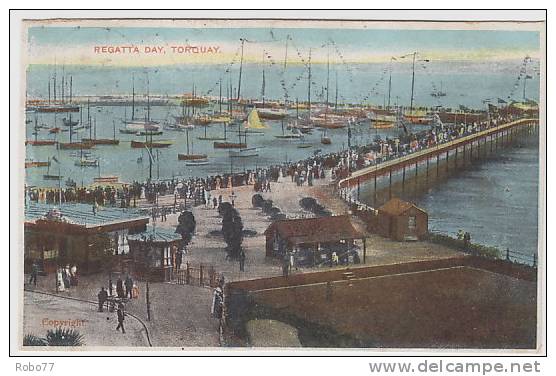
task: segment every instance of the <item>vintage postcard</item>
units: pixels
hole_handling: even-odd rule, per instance
[[[203,19],[63,18],[31,17],[21,20],[20,34],[13,37],[21,44],[18,123],[19,167],[21,174],[21,228],[16,257],[20,315],[14,319],[20,352],[131,350],[250,350],[349,349],[451,351],[506,351],[535,354],[544,351],[545,319],[541,292],[544,285],[545,77],[545,21],[466,22],[270,19],[207,18]]]

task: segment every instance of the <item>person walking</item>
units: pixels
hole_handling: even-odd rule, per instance
[[[125,284],[125,297],[133,298],[132,297],[132,295],[133,281],[129,275],[126,277]]]
[[[470,242],[471,237],[469,232],[465,232],[464,236],[463,237],[464,247],[464,251],[468,253]]]
[[[124,297],[124,293],[123,282],[121,278],[119,276],[117,282],[116,287],[116,291],[117,295],[119,298],[123,298]]]
[[[33,284],[36,288],[37,284],[38,266],[36,262],[33,262],[32,267],[29,283],[29,284]]]
[[[121,327],[122,330],[122,334],[125,334],[124,322],[125,316],[124,307],[122,303],[119,303],[117,310],[117,316],[118,324],[116,328],[116,329],[118,332]]]
[[[244,272],[244,268],[246,256],[244,251],[242,248],[239,254],[239,262],[240,272]]]
[[[213,296],[211,311],[212,316],[216,318],[221,318],[222,316],[223,296],[223,292],[222,288],[219,286],[214,289]]]
[[[104,287],[101,287],[101,289],[97,295],[98,299],[98,310],[99,312],[103,312],[103,307],[108,297],[108,294]]]

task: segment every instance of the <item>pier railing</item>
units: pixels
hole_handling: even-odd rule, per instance
[[[431,157],[442,154],[459,147],[474,142],[479,139],[510,130],[514,127],[519,126],[525,126],[534,123],[538,123],[539,119],[535,118],[522,118],[497,126],[489,128],[445,142],[407,154],[386,160],[386,161],[362,168],[351,173],[348,177],[338,180],[338,186],[341,188],[347,188],[356,186],[359,182],[375,176],[383,175],[392,170],[398,170],[408,165],[425,160]]]

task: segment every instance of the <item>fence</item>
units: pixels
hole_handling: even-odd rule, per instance
[[[465,244],[464,240],[458,239],[446,234],[433,230],[429,230],[429,240],[435,243],[445,245],[474,255],[492,259],[504,260],[508,262],[520,264],[537,268],[538,261],[536,253],[532,255],[508,249],[501,251],[497,248],[471,243]]]
[[[213,265],[199,264],[199,266],[192,266],[190,262],[185,262],[185,269],[174,270],[172,277],[172,282],[181,285],[189,285],[200,286],[217,287],[223,279],[223,276],[215,270]]]

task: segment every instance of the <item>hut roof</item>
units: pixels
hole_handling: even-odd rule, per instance
[[[411,208],[415,208],[421,212],[426,213],[424,210],[418,207],[414,204],[406,201],[404,201],[398,198],[393,198],[377,209],[380,211],[388,214],[398,216],[396,215],[401,215]]]
[[[143,241],[152,240],[153,242],[164,243],[169,243],[181,240],[181,234],[175,233],[175,229],[159,227],[154,227],[148,224],[146,231],[138,234],[128,235],[128,240],[135,241]]]
[[[313,243],[337,241],[345,239],[354,239],[364,237],[353,225],[348,215],[330,216],[313,218],[291,219],[276,221],[271,224],[264,233],[267,235],[277,232],[285,239],[292,244],[306,244]]]
[[[53,205],[34,202],[28,202],[25,208],[25,222],[33,224],[40,220],[56,222],[62,222],[87,228],[100,227],[115,224],[120,224],[133,221],[142,220],[148,222],[149,217],[134,209],[126,209],[111,207],[97,207],[94,214],[91,204],[71,203],[64,203],[60,205]]]

